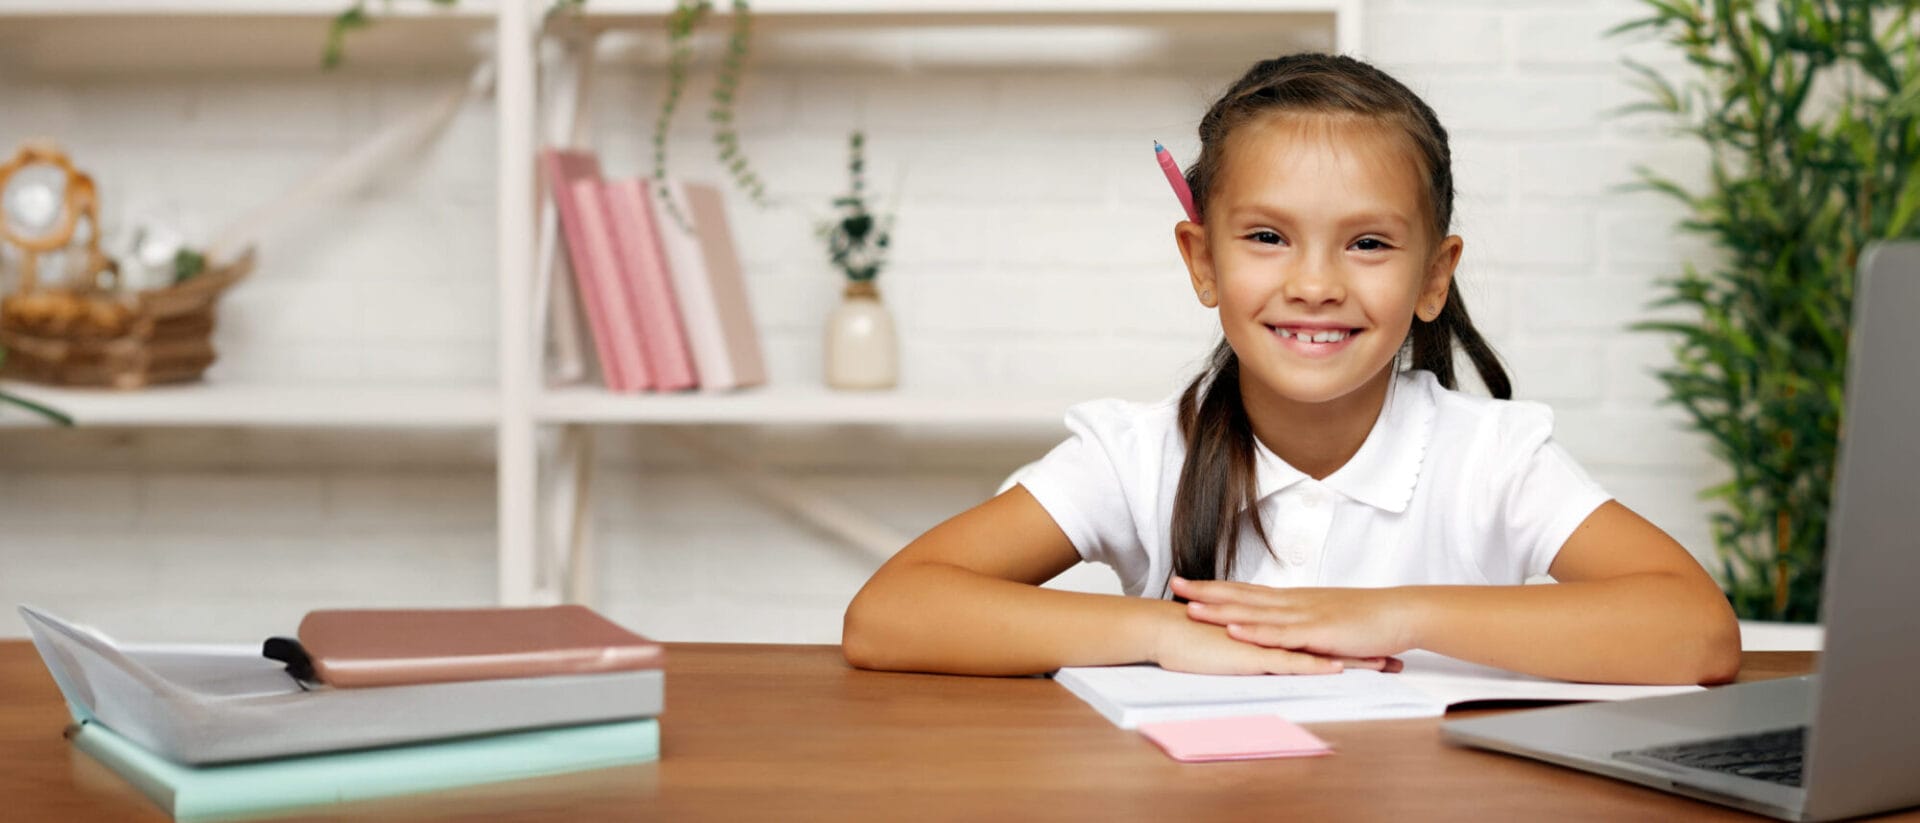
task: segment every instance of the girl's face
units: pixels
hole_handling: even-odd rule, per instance
[[[1239,358],[1243,388],[1277,396],[1268,399],[1299,404],[1327,404],[1389,379],[1388,366],[1406,338],[1415,315],[1431,321],[1444,303],[1463,244],[1457,235],[1435,240],[1423,180],[1406,139],[1369,120],[1347,116],[1295,115],[1268,117],[1242,126],[1229,136],[1224,164],[1209,195],[1204,228],[1184,221],[1175,230],[1197,295],[1208,308],[1217,307],[1225,336]]]

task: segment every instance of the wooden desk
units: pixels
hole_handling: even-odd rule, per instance
[[[1576,771],[1442,744],[1435,719],[1315,725],[1314,730],[1338,750],[1333,757],[1206,764],[1177,764],[1135,733],[1117,729],[1050,680],[889,674],[851,670],[833,646],[671,644],[669,648],[662,759],[658,763],[321,809],[323,815],[388,820],[456,819],[493,821],[590,820],[946,819],[1000,821],[1040,819],[1152,820],[1191,819],[1329,820],[1754,819],[1749,816]],[[0,641],[0,819],[26,821],[123,821],[167,819],[138,792],[65,743],[60,733],[67,717],[57,690],[27,641]],[[1742,681],[1805,673],[1814,663],[1809,653],[1748,653]]]

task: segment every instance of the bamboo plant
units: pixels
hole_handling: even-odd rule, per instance
[[[1818,620],[1830,492],[1839,435],[1854,273],[1862,248],[1876,240],[1920,235],[1920,33],[1912,0],[1643,0],[1650,14],[1614,29],[1654,31],[1684,57],[1689,67],[1677,78],[1629,60],[1648,97],[1629,109],[1660,114],[1710,150],[1709,180],[1699,192],[1643,168],[1639,185],[1672,197],[1688,210],[1679,228],[1711,239],[1715,252],[1710,261],[1691,261],[1667,280],[1653,307],[1661,316],[1633,327],[1672,338],[1675,362],[1658,372],[1671,403],[1682,407],[1732,479],[1701,494],[1722,504],[1711,516],[1722,587],[1742,618],[1794,621]]]

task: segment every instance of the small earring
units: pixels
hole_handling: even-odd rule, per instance
[[[1203,302],[1210,302],[1213,297],[1213,292],[1209,289],[1201,291],[1200,298]]]

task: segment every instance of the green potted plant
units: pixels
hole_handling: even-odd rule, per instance
[[[830,387],[845,389],[869,389],[892,388],[898,381],[897,342],[892,318],[880,298],[876,280],[887,261],[893,216],[877,217],[867,207],[864,178],[864,134],[856,130],[849,137],[850,192],[833,200],[836,216],[817,222],[817,233],[825,242],[830,262],[845,280],[841,302],[827,319],[824,378]]]
[[[1741,618],[1809,622],[1818,618],[1831,482],[1839,433],[1853,278],[1859,253],[1872,240],[1920,236],[1920,38],[1914,3],[1876,0],[1643,0],[1652,14],[1614,29],[1655,31],[1686,58],[1691,75],[1679,81],[1629,60],[1649,99],[1629,109],[1661,113],[1710,150],[1710,181],[1700,192],[1641,168],[1642,186],[1677,199],[1689,211],[1680,228],[1711,238],[1717,253],[1713,261],[1694,261],[1668,280],[1654,306],[1675,313],[1634,326],[1673,337],[1675,363],[1659,372],[1671,402],[1683,408],[1732,478],[1702,494],[1725,505],[1711,516],[1721,583]]]

